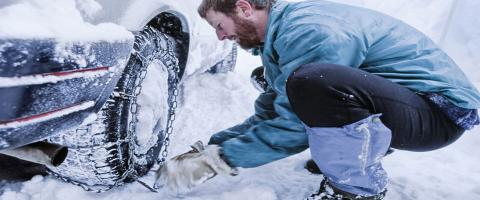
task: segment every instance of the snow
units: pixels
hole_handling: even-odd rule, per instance
[[[146,200],[170,199],[199,200],[211,199],[240,200],[279,200],[302,199],[317,190],[321,177],[309,174],[302,166],[310,158],[309,151],[298,154],[254,169],[240,169],[240,174],[234,177],[218,176],[186,193],[179,194],[166,190],[161,190],[157,193],[152,193],[138,183],[132,183],[100,194],[87,192],[79,187],[63,182],[51,177],[36,177],[23,183],[9,184],[3,187],[4,193],[0,196],[0,200],[23,200],[34,199],[38,200],[73,199],[83,200],[104,199],[127,200],[132,198]],[[390,200],[419,199],[451,199],[474,200],[480,199],[480,150],[478,146],[480,142],[480,127],[467,132],[455,143],[442,149],[423,153],[402,151],[398,150],[383,159],[382,163],[390,178],[389,190],[385,199]],[[254,57],[240,50],[236,71],[225,74],[204,74],[189,77],[183,84],[182,108],[177,112],[169,158],[188,151],[190,145],[199,140],[207,142],[211,134],[238,123],[253,113],[253,102],[258,93],[249,82],[249,74],[253,68],[261,65],[259,57]],[[480,2],[472,0],[459,1],[452,22],[444,40],[443,47],[465,71],[469,77],[480,88],[480,76],[476,64],[480,62],[480,20],[476,13],[480,6]],[[446,19],[454,0],[435,1],[419,0],[394,0],[388,1],[366,0],[341,0],[345,2],[377,9],[400,18],[418,28],[438,42],[443,38]],[[152,186],[155,174],[153,171],[141,179]],[[0,25],[0,35],[4,31],[2,18]],[[0,10],[0,16],[11,17],[4,12]],[[68,5],[57,2],[59,7]],[[39,30],[39,35],[43,34],[43,30]]]
[[[361,162],[362,175],[366,175],[367,160],[368,158],[371,140],[371,134],[369,130],[369,124],[367,123],[362,123],[364,124],[360,124],[356,129],[357,131],[362,133],[365,135],[364,138],[364,144],[363,142],[361,153],[358,158]]]
[[[162,95],[168,93],[168,83],[162,81],[168,80],[168,73],[164,67],[164,65],[159,62],[155,62],[149,66],[145,79],[143,80],[143,84],[150,87],[143,87],[137,99],[138,104],[140,105],[137,109],[139,110],[138,121],[136,128],[137,129],[136,140],[139,148],[134,151],[139,155],[145,154],[154,144],[158,139],[157,135],[152,136],[152,131],[159,133],[159,127],[165,127],[167,120],[163,117],[168,115],[168,95]]]
[[[0,5],[5,4],[8,6],[0,8],[0,38],[21,39],[30,39],[35,38],[39,39],[48,38],[56,38],[60,41],[96,41],[101,40],[108,41],[125,40],[134,37],[131,33],[121,26],[110,23],[106,23],[93,25],[85,21],[79,9],[83,11],[84,15],[91,16],[97,11],[101,9],[100,5],[93,0],[86,1],[82,0],[20,0],[16,1],[8,1],[0,3]],[[76,6],[78,2],[79,10]]]

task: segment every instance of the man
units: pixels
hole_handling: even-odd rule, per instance
[[[207,148],[222,147],[212,157],[220,157],[231,167],[256,167],[301,152],[310,146],[311,156],[326,178],[322,181],[319,192],[312,195],[311,199],[382,199],[386,191],[387,176],[381,165],[381,160],[389,148],[413,151],[427,151],[441,148],[457,140],[465,130],[479,124],[477,109],[480,105],[480,95],[456,64],[426,36],[403,22],[370,10],[325,1],[315,0],[292,3],[268,0],[203,0],[198,12],[214,28],[219,39],[235,40],[244,49],[259,49],[265,70],[265,78],[268,84],[267,90],[258,97],[255,105],[256,113],[241,124],[213,135]],[[213,174],[220,172],[210,169]],[[166,171],[163,176],[170,176]],[[181,173],[192,173],[187,170]]]

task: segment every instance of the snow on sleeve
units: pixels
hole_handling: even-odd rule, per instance
[[[83,1],[67,0],[58,1],[54,0],[19,0],[0,8],[0,38],[6,39],[10,38],[15,39],[36,39],[55,38],[61,41],[116,41],[121,40],[130,39],[134,36],[123,27],[112,23],[103,23],[96,25],[86,22],[82,16],[82,12],[86,17],[92,17],[102,7],[94,0]]]

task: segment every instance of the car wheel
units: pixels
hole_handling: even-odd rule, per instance
[[[115,90],[94,121],[75,130],[47,139],[51,142],[69,147],[69,154],[63,164],[54,168],[49,168],[50,173],[64,180],[81,186],[85,189],[101,192],[135,179],[136,177],[146,174],[158,159],[162,146],[169,143],[165,138],[171,131],[171,124],[174,117],[174,111],[176,104],[177,85],[179,81],[179,57],[181,45],[172,37],[151,26],[147,26],[144,30],[139,32],[135,38],[134,50],[120,80],[117,85]]]

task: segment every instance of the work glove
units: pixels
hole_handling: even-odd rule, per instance
[[[174,157],[161,166],[156,173],[156,180],[154,187],[157,189],[166,185],[171,188],[180,190],[189,189],[194,186],[198,185],[212,178],[218,174],[225,174],[233,176],[237,175],[238,171],[234,168],[230,167],[222,158],[221,153],[221,148],[217,145],[210,145],[204,146],[201,141],[198,141],[191,146],[192,150],[183,154]]]

